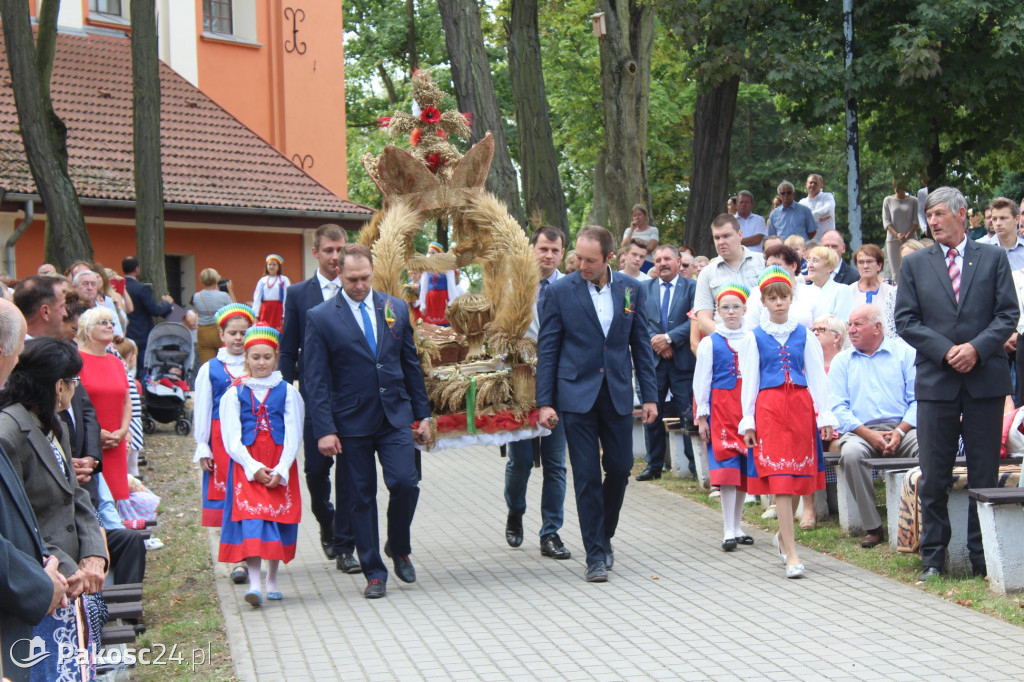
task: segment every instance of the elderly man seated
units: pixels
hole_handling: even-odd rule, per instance
[[[840,425],[840,469],[854,497],[866,532],[860,543],[863,548],[872,548],[883,540],[883,523],[876,508],[871,469],[863,460],[880,457],[916,457],[918,453],[916,430],[915,351],[901,340],[884,337],[883,329],[883,311],[875,305],[860,305],[850,312],[848,335],[852,347],[840,352],[832,361],[829,371],[829,381],[832,398],[832,410]]]

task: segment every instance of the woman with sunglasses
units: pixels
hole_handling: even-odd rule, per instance
[[[121,359],[107,350],[114,338],[113,314],[108,308],[96,307],[84,312],[79,319],[78,341],[83,367],[80,373],[82,387],[87,393],[94,406],[101,431],[101,443],[103,450],[103,475],[116,502],[129,499],[126,437],[128,433],[132,414],[132,407],[129,393],[127,372]]]

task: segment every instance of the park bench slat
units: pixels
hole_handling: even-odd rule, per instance
[[[969,490],[969,495],[979,501],[996,505],[1005,504],[1024,503],[1024,488],[1010,487],[1012,488],[973,488]]]

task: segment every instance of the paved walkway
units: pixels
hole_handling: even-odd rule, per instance
[[[494,447],[469,449],[424,456],[425,478],[412,534],[418,582],[408,586],[391,576],[386,599],[371,601],[362,598],[363,576],[341,574],[320,553],[316,524],[306,505],[296,560],[280,571],[285,600],[254,611],[241,600],[245,587],[232,585],[220,567],[218,588],[238,677],[244,680],[365,679],[543,680],[708,679],[1019,680],[1024,630],[804,548],[800,554],[809,573],[803,580],[788,580],[766,533],[751,531],[757,543],[728,554],[719,550],[720,514],[648,484],[630,483],[615,543],[616,562],[608,584],[583,582],[585,564],[570,480],[562,538],[575,556],[560,562],[540,557],[536,535],[514,550],[504,542],[503,463]],[[539,528],[540,471],[533,471],[525,522],[529,534]]]

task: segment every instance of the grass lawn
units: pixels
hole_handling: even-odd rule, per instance
[[[146,485],[162,499],[153,536],[163,539],[164,548],[148,553],[145,579],[143,585],[143,619],[148,629],[134,644],[136,651],[144,647],[151,648],[150,660],[156,661],[162,650],[166,651],[161,660],[164,664],[139,665],[131,672],[132,680],[235,680],[234,672],[216,590],[206,528],[200,526],[200,496],[196,468],[192,461],[195,445],[192,438],[174,435],[173,424],[160,425],[156,434],[146,436],[146,451],[149,467],[141,469]],[[206,660],[192,671],[193,650],[203,650]]]
[[[887,541],[871,549],[860,548],[860,537],[849,537],[841,531],[836,517],[824,520],[819,519],[816,529],[807,531],[796,528],[796,539],[799,544],[898,581],[909,584],[980,612],[997,617],[1020,627],[1024,627],[1024,595],[999,596],[991,593],[987,582],[981,578],[943,578],[916,586],[918,576],[923,569],[919,556],[896,552]],[[715,510],[721,509],[718,501],[709,499],[709,493],[694,480],[678,478],[666,471],[660,480],[651,482]],[[761,519],[762,505],[746,505],[743,522],[746,527],[757,527],[771,533],[778,531],[778,521]],[[879,483],[875,490],[881,517],[886,519],[884,485]],[[646,463],[638,459],[633,474],[640,473]]]

